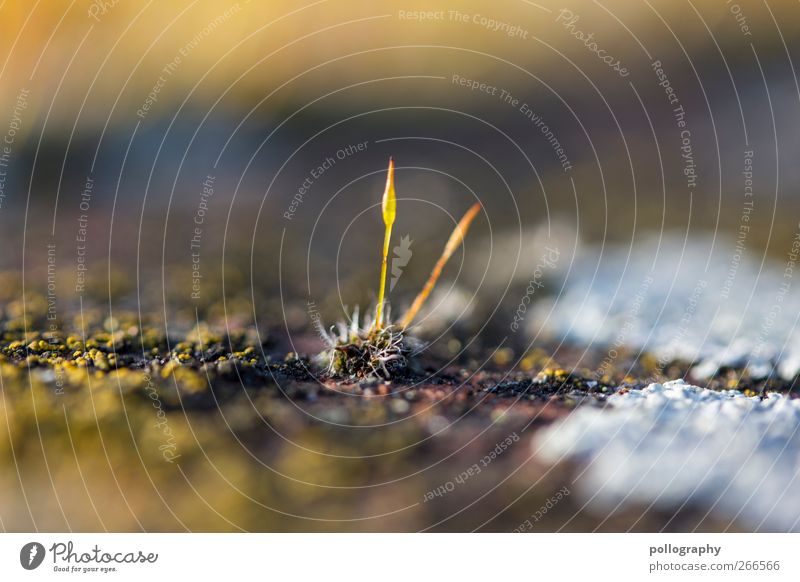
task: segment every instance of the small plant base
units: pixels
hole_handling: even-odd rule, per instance
[[[332,378],[341,379],[349,378],[360,379],[371,377],[389,379],[407,375],[410,371],[410,362],[412,355],[419,350],[419,342],[406,334],[397,327],[392,325],[376,330],[372,325],[365,328],[358,328],[358,313],[353,316],[353,322],[349,327],[341,322],[329,335],[330,347],[319,354],[315,362],[325,368],[325,373]]]

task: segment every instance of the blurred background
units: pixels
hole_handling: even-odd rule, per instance
[[[4,178],[2,207],[3,267],[30,271],[47,263],[46,242],[56,243],[59,301],[73,304],[78,259],[75,239],[81,214],[87,216],[87,286],[105,291],[109,275],[130,293],[114,293],[113,301],[132,296],[170,312],[170,295],[191,293],[191,239],[206,177],[213,176],[214,189],[202,227],[203,298],[194,302],[202,313],[217,303],[223,286],[276,286],[281,255],[284,283],[293,293],[312,294],[323,304],[334,279],[348,304],[373,300],[382,225],[377,210],[388,156],[396,156],[401,203],[396,233],[410,236],[418,253],[437,253],[453,223],[475,198],[481,201],[486,214],[471,243],[494,241],[491,285],[504,290],[517,259],[528,277],[532,231],[540,227],[548,238],[558,225],[563,242],[634,244],[655,232],[717,235],[716,246],[736,240],[743,207],[745,150],[753,150],[754,204],[746,251],[759,259],[765,251],[781,257],[797,226],[789,217],[797,208],[798,85],[792,64],[799,26],[794,3],[656,2],[495,3],[329,2],[302,4],[286,2],[48,2],[48,6],[6,1],[2,17],[3,89],[0,108],[14,133]],[[430,267],[430,261],[411,261],[396,294],[400,303],[413,296]],[[471,291],[476,290],[488,263],[470,260]],[[586,45],[594,46],[629,72],[623,77]],[[311,182],[290,220],[284,217],[307,178]],[[88,179],[92,185],[89,210],[80,209]],[[336,153],[361,142],[363,149],[338,160]],[[329,157],[336,161],[317,178],[310,176]],[[686,128],[678,128],[674,108],[684,108]],[[690,185],[683,171],[692,162],[697,178]],[[682,155],[683,137],[689,137],[689,163]],[[270,305],[257,305],[256,313],[269,313]],[[670,103],[663,78],[677,99]],[[663,79],[653,68],[660,61]]]
[[[652,0],[451,2],[326,0],[312,2],[65,0],[32,3],[8,0],[0,5],[0,311],[16,330],[43,325],[68,334],[118,313],[133,313],[168,336],[197,328],[257,330],[258,339],[273,338],[284,351],[312,352],[321,347],[311,311],[329,326],[356,305],[375,303],[383,229],[379,207],[389,156],[397,162],[398,218],[393,256],[404,259],[389,296],[396,310],[408,305],[424,282],[455,223],[475,200],[484,206],[464,245],[454,256],[418,330],[429,339],[478,337],[487,346],[510,345],[512,364],[543,340],[600,350],[618,340],[618,330],[629,322],[622,344],[707,363],[699,377],[742,358],[794,379],[800,355],[780,348],[795,345],[795,292],[764,338],[757,337],[792,255],[800,217],[798,147],[800,140],[800,89],[794,64],[800,60],[800,9],[795,1]],[[533,278],[545,282],[517,334],[508,327]],[[250,459],[230,457],[230,471],[247,473]],[[311,465],[287,456],[288,471],[312,472]],[[675,329],[693,299],[691,331]],[[602,357],[587,351],[573,365],[594,366]],[[231,524],[212,517],[192,527],[229,528]],[[386,522],[386,528],[417,528],[421,521]],[[555,249],[559,260],[541,267],[543,256]],[[115,527],[136,527],[136,520],[122,519]],[[242,526],[257,529],[267,522],[256,519]],[[298,527],[282,517],[275,527]],[[753,340],[730,347],[739,336]],[[156,527],[179,528],[177,520]]]

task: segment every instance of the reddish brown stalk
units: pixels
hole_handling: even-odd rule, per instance
[[[441,256],[435,265],[425,285],[422,290],[417,296],[403,318],[400,325],[401,329],[407,328],[413,320],[427,299],[435,285],[445,265],[455,250],[462,242],[468,230],[471,223],[475,218],[481,207],[480,203],[475,203],[467,212],[455,228],[448,241]]]

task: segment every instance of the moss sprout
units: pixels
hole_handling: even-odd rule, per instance
[[[423,345],[406,331],[432,291],[445,265],[453,253],[463,241],[469,227],[481,208],[479,203],[474,204],[459,222],[449,239],[427,282],[399,323],[392,323],[389,306],[384,296],[387,271],[387,258],[390,245],[392,227],[396,217],[396,197],[394,181],[394,161],[390,157],[386,186],[382,201],[382,214],[385,227],[378,298],[374,319],[360,321],[358,309],[354,311],[349,323],[341,322],[327,334],[328,346],[317,358],[317,362],[322,365],[329,376],[336,378],[357,378],[380,377],[387,379],[408,374],[413,370],[413,355],[421,351]]]

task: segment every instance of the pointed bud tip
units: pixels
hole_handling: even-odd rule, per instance
[[[390,157],[387,175],[386,187],[384,193],[382,203],[382,208],[384,223],[388,226],[394,222],[396,213],[396,197],[394,185],[394,162],[393,157]]]

